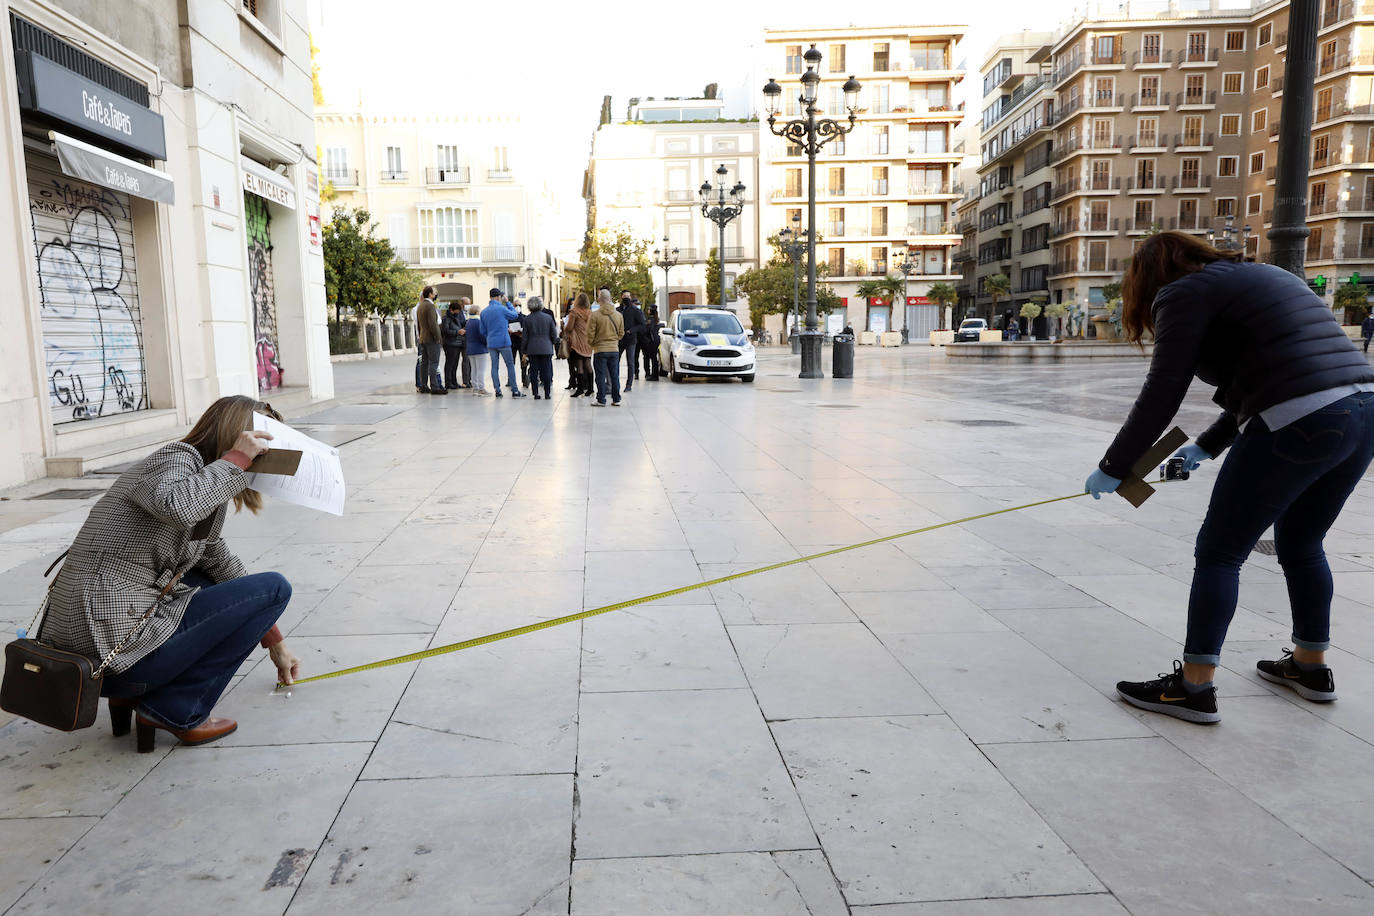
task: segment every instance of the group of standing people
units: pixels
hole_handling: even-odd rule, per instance
[[[415,310],[419,346],[415,381],[417,393],[447,395],[451,390],[466,389],[479,396],[503,397],[500,370],[504,363],[507,383],[513,398],[526,398],[520,384],[532,387],[535,400],[552,398],[552,363],[559,341],[557,322],[538,296],[529,298],[527,313],[522,314],[499,288],[490,289],[488,306],[481,308],[465,296],[450,304],[441,322],[434,302],[435,288],[427,285]],[[484,385],[490,361],[491,393]],[[439,369],[441,351],[443,356],[443,378]],[[521,369],[518,380],[516,372],[517,359]]]
[[[615,308],[610,288],[603,287],[597,291],[597,306],[594,311],[585,292],[571,300],[564,319],[563,336],[565,355],[569,362],[569,381],[566,387],[574,398],[595,395],[594,406],[605,406],[608,394],[614,407],[621,405],[620,356],[627,353],[625,393],[629,392],[640,375],[639,357],[643,353],[644,379],[655,382],[660,376],[658,349],[659,330],[662,326],[655,308],[651,306],[647,316],[640,307],[639,300],[628,291],[622,292],[620,306]]]

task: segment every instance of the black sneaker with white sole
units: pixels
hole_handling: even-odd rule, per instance
[[[1183,685],[1182,664],[1176,660],[1172,674],[1160,674],[1159,679],[1142,682],[1120,682],[1116,685],[1118,694],[1130,705],[1195,723],[1206,724],[1219,722],[1221,718],[1217,710],[1215,687],[1190,694]]]
[[[1261,659],[1256,666],[1260,677],[1268,681],[1291,688],[1304,698],[1314,702],[1330,702],[1337,699],[1333,674],[1330,668],[1325,666],[1309,671],[1302,671],[1293,659],[1291,650],[1284,649],[1282,658],[1273,661]]]

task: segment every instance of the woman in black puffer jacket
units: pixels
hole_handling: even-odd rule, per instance
[[[1152,331],[1156,346],[1145,384],[1120,432],[1084,488],[1096,498],[1115,489],[1173,419],[1194,376],[1217,389],[1214,399],[1224,410],[1216,422],[1178,453],[1189,470],[1231,448],[1215,482],[1207,515],[1198,534],[1183,662],[1158,680],[1118,683],[1118,693],[1131,705],[1196,722],[1219,722],[1212,681],[1222,644],[1236,608],[1240,567],[1265,531],[1273,524],[1277,556],[1287,583],[1293,618],[1293,650],[1276,661],[1259,661],[1259,675],[1320,703],[1335,699],[1334,678],[1325,663],[1333,586],[1322,540],[1374,457],[1374,370],[1337,324],[1331,310],[1300,278],[1275,266],[1241,262],[1241,253],[1221,251],[1184,232],[1164,232],[1148,238],[1134,256],[1123,283],[1123,328],[1134,343]]]

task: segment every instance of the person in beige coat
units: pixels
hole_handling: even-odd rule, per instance
[[[588,332],[588,342],[593,353],[593,362],[596,379],[596,406],[605,406],[607,391],[609,387],[613,406],[620,406],[621,398],[619,375],[619,343],[625,332],[623,318],[615,309],[609,290],[603,288],[598,293],[598,308],[591,316]]]
[[[574,383],[573,397],[593,394],[592,350],[588,338],[589,327],[592,313],[587,293],[579,293],[570,309],[564,331],[564,337],[567,342],[570,370]]]
[[[247,469],[254,458],[269,449],[270,434],[252,430],[254,412],[281,419],[270,406],[245,396],[229,396],[212,404],[184,439],[162,447],[121,475],[90,511],[53,582],[39,640],[107,663],[101,694],[108,697],[115,736],[127,734],[136,710],[139,752],[153,751],[156,729],[166,730],[186,744],[203,744],[233,732],[236,722],[209,714],[241,664],[258,644],[268,649],[280,682],[290,684],[299,674],[299,661],[288,651],[276,623],[292,595],[288,581],[277,572],[249,573],[220,537],[229,505],[258,512],[262,496],[248,487]]]

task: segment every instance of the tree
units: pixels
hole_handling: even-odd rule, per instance
[[[705,297],[708,303],[713,301],[713,297],[719,297],[721,286],[721,264],[717,248],[713,247],[709,251],[706,267],[705,292]],[[729,303],[720,302],[723,307]]]
[[[320,66],[317,59],[320,50],[313,40],[313,34],[308,35],[310,55],[313,98],[314,104],[318,106],[326,103],[320,79]]]
[[[894,276],[886,276],[880,279],[871,279],[859,283],[856,289],[857,294],[866,299],[876,298],[885,301],[885,305],[890,303],[903,288],[902,279]]]
[[[1121,299],[1123,288],[1123,284],[1119,281],[1113,281],[1106,284],[1102,287],[1102,292],[1105,302],[1110,303]]]
[[[612,228],[602,228],[590,232],[584,244],[581,273],[583,288],[594,301],[597,290],[604,286],[610,288],[614,296],[623,291],[630,291],[645,303],[652,303],[655,289],[651,273],[653,267],[648,253],[652,244],[650,240],[634,238],[627,226],[619,226]]]
[[[1001,299],[1010,296],[1011,289],[1009,276],[999,272],[987,278],[985,282],[985,290],[992,299],[992,311],[996,314]]]
[[[941,281],[932,284],[927,293],[927,297],[933,302],[940,306],[939,315],[939,330],[944,330],[945,316],[945,308],[951,308],[958,303],[959,297],[957,289],[950,283]]]
[[[397,258],[389,240],[374,236],[376,225],[366,209],[337,211],[323,229],[323,250],[327,299],[334,304],[336,324],[341,324],[345,310],[360,319],[373,314],[388,316],[402,312],[417,301],[423,277]]]
[[[1343,283],[1337,287],[1334,295],[1333,310],[1342,314],[1342,320],[1347,324],[1360,324],[1371,309],[1368,300],[1368,289],[1361,283]]]

